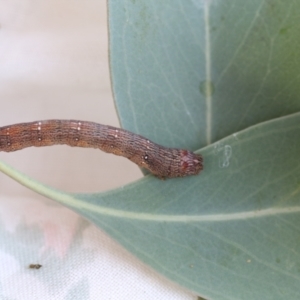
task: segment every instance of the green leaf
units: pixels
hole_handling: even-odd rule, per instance
[[[164,275],[209,299],[299,299],[300,244],[298,237],[300,225],[300,208],[299,203],[300,181],[299,155],[300,151],[300,113],[291,116],[269,121],[228,137],[204,149],[205,169],[201,175],[187,178],[162,181],[152,176],[147,176],[137,182],[110,192],[95,194],[70,194],[55,190],[34,181],[1,163],[0,169],[24,185],[73,209],[102,228],[126,247],[130,251]]]
[[[135,0],[114,0],[109,2],[110,51],[113,89],[121,123],[127,129],[140,133],[157,142],[168,146],[197,149],[257,123],[299,111],[300,107],[299,95],[300,91],[299,79],[300,57],[299,46],[300,42],[299,1],[225,0],[167,0],[161,1]]]

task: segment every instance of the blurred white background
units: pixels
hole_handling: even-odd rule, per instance
[[[1,111],[0,126],[8,125],[13,123],[55,118],[88,120],[119,127],[119,124],[113,102],[110,81],[108,58],[108,44],[107,13],[106,2],[102,0],[88,1],[57,1],[53,0],[35,1],[22,1],[18,0],[6,1],[0,0],[0,95]],[[33,177],[43,182],[68,191],[95,191],[111,189],[134,180],[142,176],[140,170],[134,165],[125,159],[90,149],[70,148],[66,146],[57,146],[49,148],[31,148],[15,153],[0,153],[0,158]],[[6,192],[23,195],[28,192],[8,179],[2,178],[1,190]]]
[[[111,92],[108,58],[107,6],[105,0],[88,0],[84,1],[72,0],[0,0],[0,127],[16,123],[55,118],[88,120],[115,126],[119,126]],[[71,299],[196,299],[192,295],[166,280],[144,265],[113,241],[103,232],[67,209],[47,199],[32,192],[0,173],[0,299],[68,299],[70,289],[76,287],[76,296]],[[125,184],[142,177],[141,171],[135,165],[123,158],[91,149],[83,149],[64,146],[55,146],[46,148],[30,148],[14,153],[0,153],[0,159],[41,182],[59,189],[72,192],[92,192],[108,190]],[[47,281],[57,275],[56,269],[61,268],[70,271],[67,265],[71,263],[75,270],[71,278],[62,276],[59,282],[52,287],[55,292],[49,292],[49,285],[24,269],[30,263],[40,263],[44,266],[36,272]],[[77,287],[76,282],[83,278],[87,279],[88,287]],[[24,247],[20,247],[20,236]]]

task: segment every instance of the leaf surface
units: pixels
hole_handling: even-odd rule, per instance
[[[299,45],[300,41],[300,24],[299,20],[300,2],[296,1],[226,0],[177,0],[149,1],[115,0],[109,2],[110,50],[112,81],[116,104],[121,123],[124,128],[140,133],[161,144],[174,147],[197,149],[257,123],[296,112],[300,109],[299,95],[300,91],[299,79],[300,59]]]
[[[269,121],[228,137],[204,149],[205,169],[199,176],[162,181],[152,176],[147,176],[137,182],[110,192],[95,194],[70,194],[55,190],[34,181],[1,163],[0,169],[24,185],[73,209],[103,229],[141,259],[166,276],[209,299],[299,299],[300,243],[298,238],[300,223],[300,207],[299,203],[300,177],[299,159],[300,147],[300,113],[291,116]]]
[[[116,104],[123,128],[142,134],[162,145],[195,150],[205,146],[201,151],[204,157],[204,170],[199,176],[161,181],[149,175],[139,181],[109,192],[96,194],[70,194],[52,189],[21,174],[4,163],[0,163],[1,170],[22,184],[73,209],[102,228],[142,260],[169,278],[209,299],[299,299],[300,245],[298,237],[300,225],[299,187],[300,181],[299,158],[300,149],[299,80],[299,21],[300,1],[226,0],[222,1],[172,0],[156,1],[136,0],[108,1],[109,12],[111,72]]]

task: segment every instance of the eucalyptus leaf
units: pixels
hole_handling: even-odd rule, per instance
[[[300,225],[300,208],[299,204],[300,180],[299,156],[300,150],[300,113],[266,122],[230,136],[202,150],[205,161],[205,170],[198,176],[162,181],[152,176],[146,176],[142,180],[109,192],[96,194],[70,194],[47,187],[19,173],[2,163],[0,165],[1,170],[22,184],[73,209],[103,229],[122,244],[130,251],[164,275],[208,299],[299,299],[300,245],[298,237]]]
[[[140,133],[157,142],[168,146],[197,149],[257,123],[300,111],[300,87],[299,83],[300,57],[299,46],[300,42],[299,1],[225,0],[175,0],[153,1],[114,0],[108,2],[109,10],[110,50],[112,81],[116,104],[121,122],[124,128]]]
[[[300,54],[298,50],[300,24],[298,16],[300,2],[248,0],[244,1],[227,0],[223,1],[202,0],[148,1],[109,1],[109,18],[111,46],[111,69],[115,99],[123,127],[147,136],[163,145],[196,149],[264,121],[298,112],[300,107],[299,94],[299,69]],[[282,260],[277,256],[277,272],[264,267],[255,271],[249,267],[250,275],[243,275],[254,284],[240,284],[236,278],[230,277],[223,281],[224,273],[218,271],[211,273],[214,266],[203,264],[203,269],[184,271],[177,265],[181,278],[162,271],[161,260],[143,259],[177,282],[213,299],[273,299],[298,298],[296,285],[283,287],[287,280],[281,277]],[[218,177],[218,172],[213,173],[212,180],[205,188],[201,185],[204,204],[218,196],[219,200],[216,211],[226,213],[229,207],[226,198],[233,199],[230,193],[239,191],[240,203],[237,199],[234,206],[247,211],[260,203],[261,207],[268,206],[273,196],[263,189],[259,193],[262,182],[267,182],[272,174],[280,182],[282,173],[272,173],[275,159],[271,154],[279,147],[275,142],[261,150],[269,153],[272,164],[265,164],[258,156],[255,164],[249,161],[253,170],[252,179],[248,184],[245,180],[248,169],[244,167],[236,181],[217,180],[217,187],[211,182]],[[215,240],[214,234],[208,230],[204,240],[207,244],[217,246],[214,250],[208,247],[216,265],[220,263],[227,264],[228,258],[235,262],[238,268],[245,267],[235,246],[221,248]],[[232,223],[235,236],[245,235],[260,252],[265,252],[274,259],[273,245],[264,245],[256,240],[256,235],[244,225]],[[215,152],[220,154],[219,166],[226,166],[233,152],[230,144],[215,143]],[[157,187],[151,192],[169,198],[170,203],[179,192],[176,182],[165,191]],[[185,204],[194,201],[192,179],[188,179],[183,188]],[[185,245],[200,255],[192,231],[182,233],[188,241]],[[176,257],[180,266],[186,266],[188,260],[186,255],[178,256],[174,254],[163,258],[171,260],[176,266]],[[168,230],[164,227],[153,231],[172,235],[177,227]],[[190,279],[187,273],[204,285],[196,287],[188,283]],[[267,216],[259,221],[270,226],[274,222]],[[291,183],[285,182],[279,186],[283,193]],[[208,159],[205,155],[205,172],[211,171],[208,166]],[[298,265],[297,259],[292,257],[289,264]],[[291,158],[297,168],[297,156],[294,152],[295,157]],[[178,210],[184,213],[186,207],[182,205]],[[296,175],[292,180],[297,191]],[[201,280],[206,274],[211,280]],[[285,283],[279,288],[278,284],[281,280]],[[249,265],[254,261],[249,257]],[[158,248],[162,245],[157,240]],[[207,286],[212,291],[206,292]],[[278,223],[275,228],[280,231]],[[274,274],[279,277],[271,279]],[[273,281],[273,286],[267,286]],[[231,177],[230,171],[226,176]],[[285,143],[285,139],[278,144]]]

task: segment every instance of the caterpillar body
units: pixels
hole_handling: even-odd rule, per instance
[[[135,163],[139,166],[148,170],[156,176],[162,179],[166,178],[181,177],[191,175],[196,175],[203,169],[202,160],[202,156],[187,150],[163,147],[139,135],[126,130],[92,122],[73,120],[45,120],[32,122],[16,124],[4,127],[0,127],[0,151],[8,152],[20,150],[32,146],[39,147],[63,144],[75,147],[79,147],[96,148],[106,152],[125,157]]]

